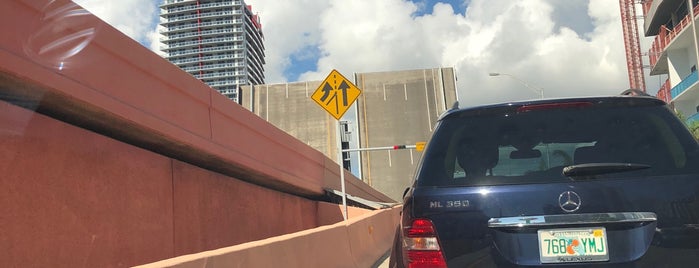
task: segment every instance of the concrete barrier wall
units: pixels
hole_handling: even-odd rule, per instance
[[[174,256],[214,249],[262,239],[316,227],[317,223],[317,205],[315,201],[261,187],[174,160],[172,169],[174,233]]]
[[[0,101],[0,215],[0,261],[4,267],[125,267],[243,243],[295,232],[318,226],[318,205],[316,201],[258,186],[176,160],[64,123],[16,106]],[[343,218],[338,212],[330,220]]]
[[[132,146],[125,146],[121,143],[0,101],[0,195],[0,267],[121,267],[143,263],[173,256],[174,247],[172,173],[172,160]]]
[[[394,233],[399,220],[400,207],[366,212],[347,221],[290,234],[200,253],[182,256],[136,267],[142,268],[171,267],[175,268],[264,267],[354,267],[365,268],[370,267],[386,252],[390,249]]]
[[[0,12],[0,30],[6,38],[0,38],[0,99],[30,107],[40,112],[70,123],[181,161],[279,191],[314,198],[324,195],[323,187],[338,189],[339,167],[321,153],[294,138],[231,101],[208,86],[67,0],[44,1],[22,0],[2,1]],[[380,201],[391,201],[391,199],[348,174],[348,192],[363,198]],[[62,40],[69,36],[82,38]]]
[[[69,1],[8,0],[0,4],[0,84],[0,229],[0,256],[3,266],[16,267],[124,267],[276,236],[330,223],[340,215],[318,217],[319,205],[315,200],[323,198],[325,188],[339,189],[339,167],[330,159],[244,109]],[[392,200],[347,173],[347,193],[370,200],[388,202]],[[341,231],[345,236],[342,245],[357,251],[363,241],[350,243],[347,231]],[[311,247],[321,247],[317,241],[303,240]]]

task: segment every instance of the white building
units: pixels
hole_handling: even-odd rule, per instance
[[[249,85],[264,84],[264,51],[263,36],[258,16],[252,13],[251,6],[246,6],[243,0],[165,0],[161,7],[162,44],[161,49],[165,53],[168,60],[233,100],[239,103],[239,85]]]
[[[698,0],[647,0],[643,2],[644,18],[644,28],[646,36],[656,36],[649,52],[651,70],[650,75],[667,75],[668,78],[658,93],[658,97],[673,105],[675,109],[690,120],[699,120],[699,86],[697,72],[697,63],[699,63],[699,51],[697,42],[698,26],[695,26],[699,12]]]

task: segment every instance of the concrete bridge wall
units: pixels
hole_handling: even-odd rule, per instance
[[[124,267],[280,235],[335,222],[341,219],[339,212],[323,214],[324,188],[339,189],[339,167],[331,160],[249,112],[69,1],[9,0],[0,4],[0,116],[0,228],[0,258],[5,266]],[[348,194],[371,200],[387,202],[393,201],[346,172]]]
[[[161,267],[188,268],[273,267],[305,268],[310,267],[352,267],[361,268],[376,267],[376,262],[392,245],[397,221],[401,207],[394,208],[371,211],[355,211],[356,215],[352,215],[349,220],[336,223],[294,233],[219,249],[182,256],[140,266],[137,268],[157,268]]]
[[[121,267],[147,263],[176,256],[224,247],[299,231],[319,226],[318,202],[302,197],[269,189],[214,172],[97,134],[0,101],[0,173],[0,229],[4,233],[0,238],[0,259],[5,267]],[[338,209],[336,219],[342,217]]]

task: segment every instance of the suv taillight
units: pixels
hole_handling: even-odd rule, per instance
[[[447,267],[445,260],[440,247],[433,223],[427,219],[414,219],[410,227],[405,228],[404,232],[403,247],[404,259],[406,259],[409,268],[428,268]]]

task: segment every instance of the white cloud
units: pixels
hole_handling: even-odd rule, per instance
[[[159,39],[163,36],[159,33],[159,26],[156,26],[155,29],[147,33],[147,39],[145,44],[150,50],[163,57],[165,57],[166,53],[161,51],[160,48],[161,44]]]
[[[320,16],[321,40],[321,49],[323,55],[318,63],[318,72],[312,72],[302,75],[301,79],[322,79],[329,70],[336,69],[341,72],[361,72],[384,71],[409,68],[414,68],[421,65],[439,65],[439,58],[435,58],[422,38],[427,35],[410,15],[418,9],[414,4],[398,0],[384,0],[382,1],[336,1]]]
[[[161,1],[157,0],[120,0],[116,1],[102,0],[74,0],[75,3],[83,7],[123,33],[153,50],[154,47],[157,50],[159,36],[156,30],[156,26],[159,14],[158,5]]]
[[[322,53],[317,70],[312,70],[302,75],[300,80],[321,80],[331,69],[337,69],[345,74],[418,68],[456,67],[461,101],[467,105],[530,98],[537,98],[537,94],[515,80],[505,76],[489,77],[487,72],[502,72],[517,76],[533,87],[543,87],[547,97],[558,97],[609,94],[617,94],[627,88],[626,67],[618,2],[599,0],[584,1],[576,5],[540,0],[472,0],[465,14],[455,14],[448,4],[437,4],[432,14],[420,17],[413,16],[418,6],[402,0],[357,0],[353,1],[334,1],[314,11],[319,20],[316,25],[303,24],[315,34],[313,42],[319,42]],[[573,22],[560,23],[553,20],[558,9],[566,8],[565,12],[571,12],[571,8],[583,6],[591,21],[577,29],[583,29],[593,24],[591,32],[576,32],[565,25],[574,26]],[[268,31],[274,24],[286,28],[273,31],[291,33],[297,25],[292,23],[282,24],[270,23],[279,20],[291,21],[287,18],[268,17],[270,6],[263,4],[263,21],[271,21],[262,27],[269,41],[277,38]],[[302,42],[288,41],[303,37],[285,35],[285,51],[294,51]],[[267,48],[270,52],[278,47],[270,43]],[[282,53],[276,56],[284,60],[288,54]],[[267,66],[278,63],[270,59]],[[287,69],[288,61],[280,65]],[[247,2],[268,2],[263,0]]]
[[[252,6],[252,11],[260,16],[263,29],[265,47],[266,61],[265,70],[266,80],[273,83],[286,82],[286,79],[283,74],[284,70],[291,67],[290,56],[303,51],[307,46],[316,46],[320,41],[320,26],[318,23],[319,17],[330,5],[327,1],[305,0],[296,0],[292,1],[245,1],[247,4]]]
[[[288,82],[283,73],[291,67],[291,57],[303,58],[309,47],[318,47],[320,52],[316,70],[309,70],[301,75],[299,80],[320,80],[334,68],[348,76],[353,73],[441,67],[456,67],[461,101],[466,105],[532,98],[539,96],[515,80],[505,76],[489,77],[488,72],[500,72],[515,75],[534,87],[542,87],[547,97],[557,97],[608,94],[616,94],[627,88],[628,84],[618,2],[605,0],[478,0],[460,1],[469,5],[465,14],[455,14],[450,4],[437,3],[431,14],[416,17],[417,5],[405,0],[365,0],[343,1],[311,0],[247,0],[254,12],[259,13],[265,37],[266,57],[266,78],[268,83]],[[157,3],[140,0],[107,1],[103,0],[80,0],[76,1],[118,29],[156,51],[159,37],[154,26],[158,14]],[[576,13],[586,14],[564,21]]]

